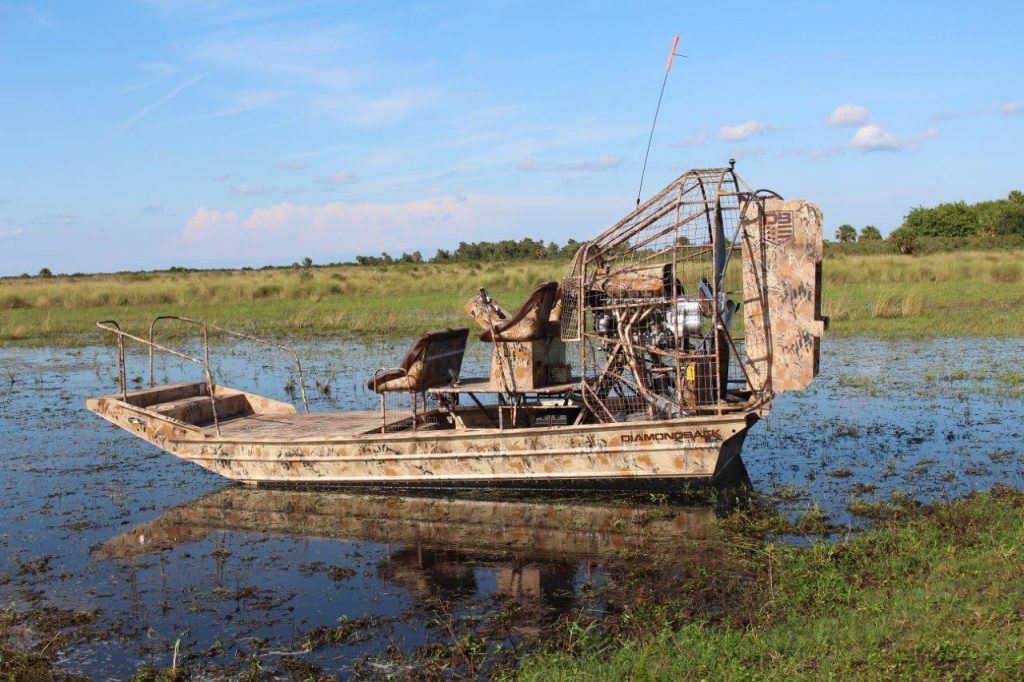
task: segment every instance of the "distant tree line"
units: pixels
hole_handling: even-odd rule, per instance
[[[906,253],[913,252],[915,242],[922,240],[955,240],[959,242],[967,242],[996,239],[1006,237],[1018,240],[1024,237],[1024,193],[1015,189],[1004,199],[986,201],[970,204],[963,202],[943,203],[933,207],[915,207],[905,216],[902,224],[889,235],[888,241],[901,251]],[[836,231],[836,240],[841,243],[876,241],[882,239],[879,230],[873,226],[864,226],[859,233],[852,225],[842,224]]]
[[[355,261],[358,265],[388,265],[396,263],[420,263],[425,262],[420,251],[415,251],[410,254],[403,252],[399,257],[393,257],[385,251],[379,256],[356,256]]]
[[[386,265],[396,263],[417,263],[428,262],[435,263],[468,261],[479,262],[493,262],[519,260],[554,260],[571,258],[582,244],[571,238],[563,247],[554,242],[525,238],[521,240],[512,240],[469,242],[460,242],[457,248],[453,250],[438,249],[435,255],[426,262],[418,250],[410,254],[404,253],[396,257],[385,252],[378,256],[357,256],[355,260],[358,265]]]
[[[1024,236],[1024,193],[1015,189],[1004,199],[967,204],[966,202],[946,203],[930,208],[918,207],[911,210],[904,219],[903,224],[892,235],[896,237],[973,237],[989,238],[1003,236]]]

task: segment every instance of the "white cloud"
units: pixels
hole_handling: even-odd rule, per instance
[[[547,163],[534,159],[528,159],[519,163],[516,168],[522,172],[534,172],[557,171],[574,173],[591,172],[603,172],[619,167],[622,163],[622,157],[606,155],[597,158]]]
[[[206,74],[201,74],[185,81],[180,84],[168,93],[154,102],[140,109],[137,113],[122,124],[121,128],[126,129],[130,128],[147,115],[152,110],[169,101],[191,86],[203,79]]]
[[[686,147],[699,146],[703,144],[707,141],[709,134],[707,129],[694,130],[688,135],[679,140],[675,144],[676,147]]]
[[[356,183],[358,180],[355,175],[348,171],[342,170],[333,175],[322,179],[321,182],[326,188],[343,186]]]
[[[278,162],[277,166],[279,169],[290,170],[300,170],[305,169],[307,165],[305,161],[297,159],[288,159]]]
[[[922,140],[939,135],[938,129],[933,127],[912,136],[898,136],[886,130],[879,123],[871,122],[860,127],[849,141],[848,146],[852,149],[863,152],[884,151],[892,152],[917,148]]]
[[[391,204],[334,202],[318,206],[307,206],[285,203],[254,209],[242,219],[233,211],[222,211],[200,207],[186,225],[183,236],[188,241],[217,240],[245,235],[246,240],[266,240],[276,235],[303,243],[330,243],[358,250],[368,248],[374,240],[395,241],[389,237],[399,234],[410,234],[446,223],[466,224],[472,209],[467,203],[456,198],[446,197]]]
[[[869,119],[869,112],[867,108],[861,105],[850,103],[846,103],[840,105],[829,114],[825,120],[826,124],[835,127],[844,127],[865,124]]]
[[[740,141],[765,132],[771,128],[770,124],[765,121],[757,119],[752,119],[743,123],[731,126],[722,126],[717,134],[717,138],[721,140]]]
[[[16,229],[0,231],[0,239],[4,239],[13,238],[23,234],[24,230],[21,228]]]
[[[268,259],[280,262],[316,252],[334,257],[370,253],[410,251],[414,249],[451,248],[461,240],[523,237],[523,225],[529,225],[535,235],[563,241],[570,236],[586,238],[613,222],[633,206],[627,196],[576,197],[568,196],[515,196],[469,195],[460,197],[444,196],[395,203],[343,202],[310,205],[282,202],[254,209],[245,214],[204,207],[197,209],[175,243],[166,245],[165,253],[194,255],[197,242],[210,257],[240,260]]]
[[[1002,112],[1009,114],[1024,114],[1024,101],[1017,101],[1013,102],[1006,103],[1002,108]]]
[[[266,194],[273,191],[274,187],[268,187],[257,185],[252,185],[242,184],[232,188],[232,194],[240,196],[258,196]]]
[[[187,240],[191,240],[202,237],[210,233],[237,226],[238,219],[235,211],[222,211],[200,207],[187,222],[182,236]]]
[[[243,229],[258,231],[277,231],[289,229],[311,229],[319,231],[350,227],[381,231],[405,229],[415,224],[426,224],[441,223],[464,218],[469,208],[455,197],[404,202],[399,204],[333,203],[317,207],[299,206],[291,204],[280,204],[267,208],[256,208],[242,224]]]

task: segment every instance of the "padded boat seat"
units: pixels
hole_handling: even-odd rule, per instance
[[[367,383],[367,388],[378,393],[391,392],[421,393],[432,387],[446,385],[452,380],[452,372],[457,379],[460,371],[469,331],[468,327],[433,331],[420,338],[409,351],[399,367],[378,372]]]
[[[548,335],[549,321],[559,287],[557,282],[548,282],[536,288],[512,316],[496,323],[479,338],[486,342],[519,342],[541,339]]]

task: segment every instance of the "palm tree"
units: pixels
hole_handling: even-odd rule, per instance
[[[839,242],[846,243],[855,242],[857,239],[857,233],[855,228],[851,225],[847,224],[843,224],[837,229],[836,236]]]

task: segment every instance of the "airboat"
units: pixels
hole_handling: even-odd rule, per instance
[[[747,430],[768,415],[774,395],[806,388],[818,373],[819,345],[827,321],[821,317],[822,213],[813,203],[749,187],[730,167],[688,171],[578,250],[561,281],[542,283],[511,313],[483,289],[471,297],[464,309],[492,350],[488,377],[460,376],[470,328],[434,330],[419,338],[398,366],[369,375],[366,387],[380,395],[380,409],[348,412],[309,412],[299,356],[291,348],[188,318],[166,315],[153,320],[145,337],[125,331],[113,320],[96,324],[117,338],[119,393],[87,399],[87,409],[175,456],[246,484],[303,484],[412,487],[496,486],[673,489],[688,479],[705,479],[717,485],[745,477],[740,452]],[[285,349],[295,361],[303,407],[218,384],[210,368],[210,332]],[[201,358],[154,341],[155,327],[170,321],[196,325],[206,348]],[[153,354],[170,354],[202,368],[202,381],[156,385],[153,374]],[[147,387],[128,390],[124,358],[128,346],[143,347],[150,357]]]

